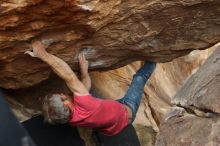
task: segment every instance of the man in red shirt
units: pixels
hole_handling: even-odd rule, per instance
[[[134,121],[140,103],[144,88],[145,84],[154,70],[156,65],[154,62],[146,61],[144,65],[137,72],[134,76],[131,84],[125,96],[117,101],[113,100],[107,100],[96,98],[89,93],[91,86],[91,80],[88,71],[88,62],[82,52],[79,56],[79,61],[81,73],[81,81],[78,78],[68,65],[68,64],[59,58],[49,53],[45,49],[46,47],[39,41],[34,41],[32,44],[33,51],[25,52],[33,57],[37,57],[49,65],[57,75],[64,79],[67,85],[73,94],[73,97],[70,101],[67,96],[63,94],[54,94],[50,97],[46,97],[44,102],[43,109],[43,113],[46,121],[53,124],[68,123],[75,126],[98,129],[103,133],[107,135],[114,135],[118,133],[130,123]]]

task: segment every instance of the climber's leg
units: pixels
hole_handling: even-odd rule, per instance
[[[133,122],[136,116],[137,111],[139,107],[141,99],[143,93],[144,87],[147,81],[150,77],[154,70],[156,66],[156,63],[148,61],[145,62],[145,63],[137,72],[133,77],[133,79],[131,85],[130,85],[128,90],[125,96],[117,101],[124,104],[130,107],[130,108],[132,112],[132,118],[131,123]]]

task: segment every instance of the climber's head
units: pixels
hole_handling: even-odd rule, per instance
[[[69,97],[63,94],[54,94],[50,96],[46,96],[43,103],[43,114],[46,122],[53,124],[61,124],[68,123],[71,117],[73,105],[71,101],[67,98]]]

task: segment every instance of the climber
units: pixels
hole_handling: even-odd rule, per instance
[[[151,75],[155,68],[156,64],[150,61],[146,61],[144,65],[140,68],[134,76],[131,84],[125,96],[118,100],[107,100],[96,98],[89,93],[91,86],[91,80],[88,71],[88,62],[85,57],[83,53],[80,53],[79,58],[78,56],[81,73],[81,81],[78,78],[68,65],[68,64],[59,58],[47,52],[44,44],[39,41],[32,41],[32,51],[25,52],[33,57],[37,57],[49,65],[55,73],[63,79],[64,79],[67,85],[73,94],[73,98],[69,99],[67,95],[61,94],[54,94],[49,97],[45,97],[43,108],[43,113],[46,121],[52,124],[58,124],[69,123],[70,125],[95,129],[100,130],[103,134],[108,135],[114,135],[118,133],[129,124],[133,122],[136,116],[137,111],[139,107],[145,84]]]

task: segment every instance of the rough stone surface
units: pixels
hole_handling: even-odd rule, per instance
[[[170,103],[172,98],[188,77],[197,70],[200,65],[204,62],[209,55],[212,50],[208,50],[198,51],[194,51],[188,55],[174,60],[174,61],[167,63],[159,63],[154,73],[147,84],[143,97],[143,99],[136,118],[134,124],[142,146],[149,145],[153,145],[155,140],[155,133],[154,131],[158,132],[159,126],[165,115],[172,105]],[[49,80],[43,82],[36,86],[24,89],[14,90],[7,90],[8,100],[12,108],[20,121],[24,121],[32,116],[39,110],[41,110],[41,103],[42,99],[46,95],[50,93],[66,93],[71,95],[66,86],[64,82],[56,76],[52,76]],[[125,67],[105,72],[97,71],[91,72],[93,87],[96,90],[97,94],[104,98],[118,99],[124,95],[129,85],[133,75],[136,71],[141,66],[141,62],[135,62]],[[85,141],[91,141],[90,137],[83,135],[84,139],[88,139]],[[87,135],[87,132],[80,132]],[[27,109],[31,108],[32,110]]]
[[[219,130],[220,126],[220,120],[219,113],[220,111],[219,106],[220,90],[220,77],[219,79],[220,71],[220,50],[219,46],[216,46],[216,49],[213,53],[196,73],[191,76],[173,99],[172,103],[183,108],[177,107],[173,108],[167,116],[165,121],[161,125],[159,134],[156,141],[156,146],[214,146],[218,146],[220,142]]]
[[[178,93],[174,98],[172,102],[173,103],[177,105],[180,105],[186,108],[195,108],[199,110],[203,110],[209,112],[220,113],[220,61],[220,47],[217,47],[216,51],[213,54],[206,62],[198,71],[197,73],[192,76],[191,76]]]
[[[173,1],[167,0],[128,0],[124,1],[120,0],[46,0],[4,0],[0,2],[0,86],[4,88],[12,88],[12,89],[29,87],[49,78],[51,71],[48,66],[37,59],[32,58],[23,54],[29,47],[31,40],[36,39],[40,39],[49,46],[48,51],[60,57],[69,63],[73,69],[78,69],[77,54],[83,51],[90,62],[90,69],[107,68],[115,68],[129,63],[135,60],[143,60],[148,59],[162,62],[169,61],[175,58],[186,54],[195,49],[202,49],[207,48],[220,41],[220,0],[177,0]]]
[[[167,63],[162,63],[158,64],[156,69],[154,73],[148,82],[143,96],[143,100],[136,120],[137,124],[143,124],[146,126],[150,126],[149,122],[146,122],[147,120],[145,115],[149,115],[148,120],[152,113],[161,121],[169,108],[171,104],[171,99],[189,76],[194,73],[209,55],[212,50],[208,50],[198,51],[194,51],[188,55],[174,60],[174,61]],[[98,95],[102,96],[104,98],[108,98],[117,99],[124,96],[131,81],[133,75],[136,71],[141,66],[141,62],[136,62],[125,67],[114,70],[108,71],[94,71],[90,73],[92,79],[93,87],[96,91]],[[51,76],[50,79],[32,87],[23,89],[11,90],[5,90],[5,93],[10,97],[9,101],[12,101],[12,105],[17,102],[23,104],[25,107],[40,110],[42,98],[51,93],[64,93],[72,95],[69,91],[65,84],[65,82],[56,76]],[[20,110],[19,105],[16,109],[16,106],[11,106],[15,109]],[[17,100],[14,103],[13,100]]]
[[[220,138],[219,136],[220,132],[219,127],[220,129],[220,118],[218,117],[208,118],[198,117],[194,115],[188,114],[185,115],[181,117],[175,117],[171,118],[166,122],[161,125],[159,134],[157,137],[156,146],[218,146],[220,142]]]
[[[141,146],[154,146],[155,144],[156,137],[156,133],[151,127],[147,127],[142,125],[135,125],[134,128],[135,126],[136,133],[139,139]]]

